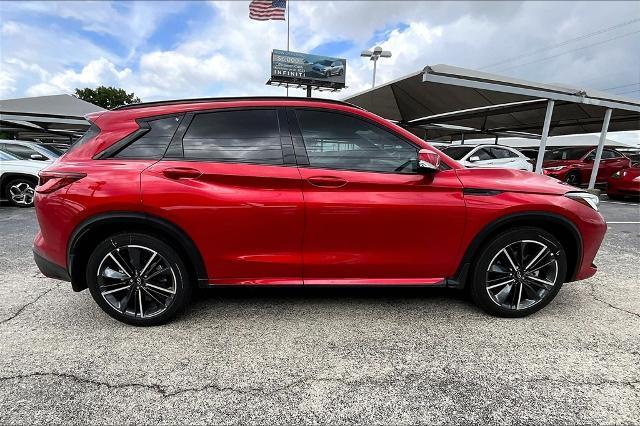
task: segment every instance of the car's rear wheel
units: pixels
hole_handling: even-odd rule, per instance
[[[33,207],[34,203],[35,187],[36,186],[33,180],[22,178],[11,179],[5,186],[4,191],[6,197],[11,205],[18,207]]]
[[[565,178],[565,182],[573,186],[577,186],[580,185],[581,181],[580,174],[578,171],[572,171],[567,174]]]
[[[554,236],[542,229],[530,227],[521,227],[499,234],[483,248],[473,267],[469,293],[476,304],[490,314],[505,317],[523,317],[542,309],[557,295],[565,279],[567,267],[566,254],[562,246]]]
[[[86,274],[88,287],[94,299],[101,308],[112,317],[128,324],[143,326],[157,325],[167,322],[186,307],[190,299],[191,287],[185,266],[179,255],[168,245],[154,236],[136,233],[124,233],[109,237],[99,244],[89,258]]]

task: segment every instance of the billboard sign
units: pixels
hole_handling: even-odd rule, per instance
[[[306,85],[335,88],[336,89],[345,87],[346,59],[336,58],[303,53],[278,50],[273,50],[271,64],[271,81],[277,82]]]

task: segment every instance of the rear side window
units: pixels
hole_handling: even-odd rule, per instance
[[[417,164],[417,149],[409,143],[371,123],[361,119],[342,114],[323,111],[307,110],[298,110],[297,114],[309,161],[311,167],[378,172],[415,173]]]
[[[86,132],[77,140],[71,145],[67,152],[71,152],[93,139],[100,134],[100,128],[96,125],[92,123]]]
[[[150,128],[146,133],[123,149],[114,156],[116,158],[139,159],[160,159],[164,154],[180,122],[181,117],[169,117],[146,121],[145,125]]]
[[[496,159],[513,158],[515,158],[519,156],[515,153],[507,149],[501,148],[491,148],[491,151],[493,155]]]
[[[183,139],[184,159],[201,159],[213,161],[271,164],[283,164],[283,158],[280,140],[280,133],[276,110],[243,110],[223,111],[199,114],[194,117]]]

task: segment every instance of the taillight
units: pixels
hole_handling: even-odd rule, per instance
[[[86,173],[72,172],[41,171],[39,174],[39,183],[35,190],[37,193],[51,193],[72,183],[86,176]]]

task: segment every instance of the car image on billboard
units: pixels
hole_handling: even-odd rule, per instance
[[[273,50],[272,55],[271,76],[272,81],[289,82],[298,82],[302,84],[308,84],[320,86],[335,87],[344,87],[345,83],[346,65],[346,59],[335,58],[317,55],[279,50]]]

